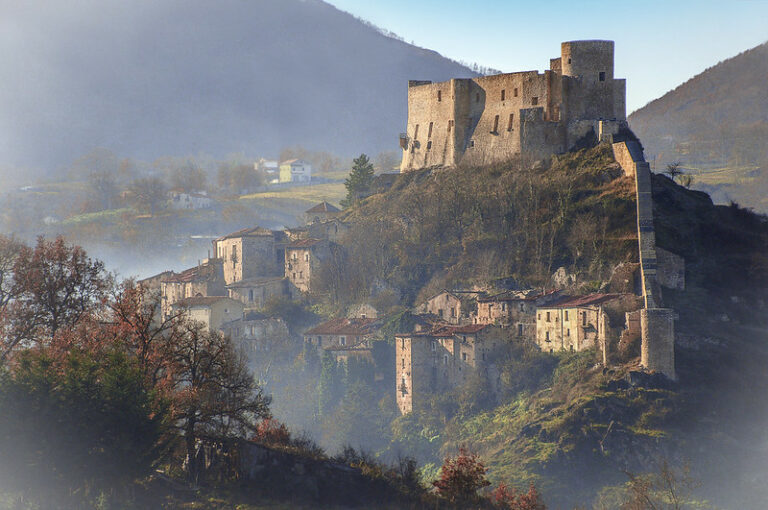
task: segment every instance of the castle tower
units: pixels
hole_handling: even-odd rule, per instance
[[[561,44],[561,67],[563,76],[579,77],[586,81],[595,82],[601,81],[610,82],[614,76],[614,42],[605,40],[566,41]]]

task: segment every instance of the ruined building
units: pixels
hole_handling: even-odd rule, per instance
[[[584,143],[608,139],[626,126],[625,79],[614,79],[614,41],[565,41],[561,46],[561,57],[550,60],[550,69],[543,72],[527,71],[468,79],[453,79],[446,82],[410,81],[408,91],[408,115],[407,132],[400,135],[400,145],[403,150],[401,172],[436,166],[485,165],[507,160],[522,153],[536,159],[567,151]]]

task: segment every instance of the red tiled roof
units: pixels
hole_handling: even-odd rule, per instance
[[[211,264],[207,263],[202,265],[187,269],[179,273],[171,273],[171,275],[161,280],[162,282],[173,283],[185,283],[194,281],[205,280],[214,275],[215,271],[214,267]]]
[[[489,302],[512,301],[535,301],[541,298],[555,294],[561,291],[560,288],[542,292],[532,292],[526,296],[522,291],[505,291],[495,295],[486,297],[478,298],[477,302]]]
[[[273,236],[273,231],[262,227],[256,226],[257,227],[243,229],[223,236],[216,239],[216,241],[219,241],[227,239],[243,237],[254,236]]]
[[[228,300],[238,302],[226,296],[199,296],[182,299],[171,306],[191,307],[200,306],[209,306],[222,300]]]
[[[331,204],[326,201],[320,203],[305,211],[307,213],[330,212],[334,213],[336,212],[340,212],[340,210]]]
[[[451,326],[445,325],[436,327],[430,332],[431,336],[440,337],[448,337],[463,334],[474,334],[489,326],[486,324],[469,324],[467,325]]]
[[[355,318],[351,319],[343,318],[336,318],[321,324],[305,332],[304,335],[341,335],[362,336],[371,334],[374,332],[377,319],[367,319]]]
[[[597,294],[584,295],[586,296],[567,297],[544,306],[541,308],[571,308],[594,305],[600,304],[620,297],[620,294],[603,294],[595,293]]]
[[[318,239],[309,238],[307,239],[302,239],[294,241],[287,245],[286,248],[306,248],[311,247],[317,244],[323,242]]]

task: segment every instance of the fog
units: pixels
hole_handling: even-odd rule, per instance
[[[217,157],[232,152],[275,154],[282,147],[293,144],[349,155],[395,148],[406,114],[406,85],[409,78],[440,80],[473,74],[467,69],[436,54],[387,37],[352,17],[319,0],[193,1],[170,0],[125,2],[76,0],[71,2],[3,2],[0,23],[0,80],[0,165],[6,178],[14,174],[29,179],[31,167],[50,176],[95,147],[105,147],[122,156],[151,160],[157,156],[194,154],[203,151]]]

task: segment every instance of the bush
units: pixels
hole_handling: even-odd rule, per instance
[[[447,456],[441,468],[440,478],[431,483],[436,487],[439,495],[453,502],[466,502],[477,498],[477,491],[491,484],[485,477],[487,470],[479,460],[476,454],[470,453],[464,448],[460,448],[458,456],[453,457]]]

